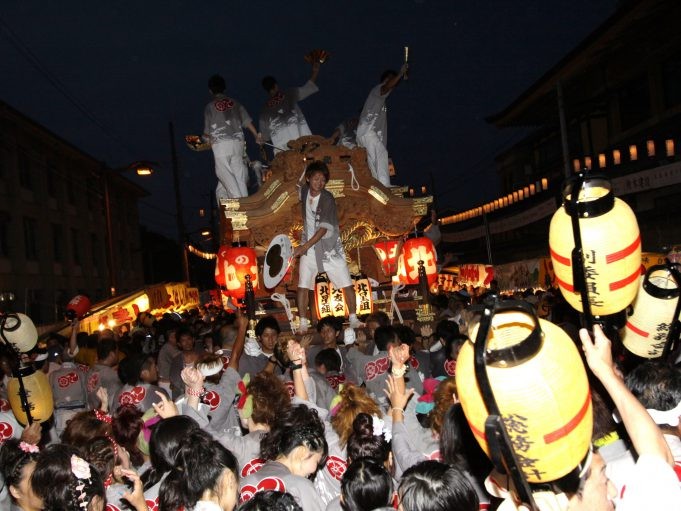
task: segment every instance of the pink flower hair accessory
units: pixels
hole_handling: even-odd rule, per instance
[[[38,446],[30,443],[25,442],[21,441],[23,442],[20,442],[19,447],[23,452],[28,453],[39,453],[39,449]]]

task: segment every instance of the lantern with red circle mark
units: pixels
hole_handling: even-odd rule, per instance
[[[218,253],[215,273],[216,283],[220,286],[226,288],[226,293],[236,300],[243,300],[245,296],[246,284],[246,275],[250,275],[254,290],[258,290],[258,269],[257,256],[255,250],[247,246],[242,242],[235,242],[232,247],[222,246]]]
[[[388,277],[392,276],[397,270],[397,262],[398,256],[397,252],[399,241],[397,240],[386,240],[375,244],[373,247],[378,258],[381,263],[384,274]]]
[[[426,237],[415,237],[406,240],[404,243],[398,259],[398,275],[399,281],[405,284],[418,284],[419,280],[418,276],[419,260],[423,262],[429,286],[438,280],[437,279],[436,250],[431,240]]]
[[[82,319],[85,315],[91,308],[91,301],[87,296],[83,295],[77,295],[70,300],[66,307],[66,311],[65,316],[70,320],[78,319]]]

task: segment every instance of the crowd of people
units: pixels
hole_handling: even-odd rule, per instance
[[[301,335],[283,331],[275,316],[261,316],[255,328],[255,339],[247,338],[248,318],[212,306],[180,315],[174,313],[155,318],[143,312],[129,331],[107,329],[88,335],[74,321],[70,338],[51,335],[42,368],[50,380],[55,411],[52,421],[20,427],[5,400],[12,359],[3,354],[0,361],[4,375],[0,408],[3,444],[0,450],[0,470],[3,480],[0,502],[1,509],[90,511],[99,510],[345,510],[400,509],[404,511],[519,509],[513,488],[497,477],[488,477],[494,467],[473,436],[460,402],[455,379],[457,355],[476,319],[475,303],[488,299],[490,290],[460,288],[447,298],[433,297],[438,317],[434,328],[411,321],[396,324],[382,311],[363,317],[359,328],[344,327],[341,319],[328,317],[317,322],[316,331]],[[623,509],[677,509],[681,504],[681,438],[681,370],[670,363],[644,361],[622,376],[612,359],[610,342],[597,326],[592,334],[578,329],[577,318],[563,309],[558,293],[517,293],[577,337],[593,376],[594,430],[589,459],[566,479],[535,489],[537,508],[590,510]]]
[[[321,62],[316,58],[312,63],[311,75],[306,83],[299,87],[281,88],[274,76],[267,76],[262,79],[262,85],[267,95],[267,101],[262,105],[257,129],[243,104],[226,95],[226,82],[220,74],[209,77],[208,87],[213,99],[204,108],[204,126],[202,140],[210,144],[213,152],[218,183],[216,194],[218,205],[222,199],[247,197],[248,159],[245,155],[245,143],[244,130],[250,132],[258,145],[271,147],[274,155],[288,149],[288,142],[312,134],[298,102],[319,91],[317,83]],[[372,176],[385,186],[390,186],[389,163],[387,148],[387,115],[386,100],[391,92],[405,76],[408,67],[405,63],[399,71],[387,70],[381,74],[379,83],[370,91],[359,116],[342,122],[331,136],[334,143],[351,148],[359,146],[367,150],[367,160]]]

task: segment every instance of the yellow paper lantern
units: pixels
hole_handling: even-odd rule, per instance
[[[31,319],[26,315],[19,313],[11,313],[3,318],[2,333],[3,341],[5,341],[16,351],[22,353],[28,352],[35,347],[38,339],[37,329]]]
[[[589,449],[592,432],[592,407],[587,375],[576,347],[568,335],[556,325],[535,317],[529,308],[525,311],[516,309],[502,310],[492,316],[486,351],[486,372],[494,397],[520,466],[527,480],[533,483],[552,481],[569,473],[583,461]],[[479,444],[490,455],[484,424],[490,414],[482,396],[474,365],[474,342],[468,341],[462,346],[457,360],[456,381],[458,392],[465,415]],[[479,324],[471,331],[471,339],[476,339]]]
[[[318,319],[329,316],[345,317],[347,308],[345,302],[343,290],[335,288],[331,282],[327,278],[326,273],[322,273],[317,276],[315,284],[315,303]]]
[[[572,221],[574,216],[580,228],[584,270],[584,280],[592,315],[599,316],[613,314],[623,310],[632,302],[637,293],[641,261],[641,239],[635,215],[627,204],[614,196],[606,178],[586,178],[571,181],[564,189],[563,204],[556,212],[551,220],[549,236],[550,253],[558,286],[566,301],[578,311],[583,312],[582,298],[573,281],[574,262],[572,256],[575,243]],[[572,187],[579,187],[576,204],[572,200]]]
[[[373,310],[373,304],[371,284],[366,275],[353,276],[353,281],[356,300],[356,313],[359,315],[370,314]]]
[[[662,356],[670,328],[675,319],[674,315],[680,292],[679,287],[666,266],[660,265],[651,267],[641,279],[640,289],[633,303],[633,314],[628,320],[622,334],[622,340],[625,347],[634,354],[644,358],[657,358]]]
[[[19,369],[19,374],[22,379],[28,402],[30,414],[33,422],[43,422],[49,420],[53,412],[53,398],[51,388],[46,374],[32,366],[27,366]],[[13,376],[8,383],[8,396],[12,410],[18,422],[25,426],[28,424],[27,416],[21,400],[19,377]]]

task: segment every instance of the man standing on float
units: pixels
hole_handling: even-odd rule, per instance
[[[259,123],[260,130],[265,141],[270,141],[274,147],[274,154],[288,149],[287,145],[289,141],[298,139],[300,137],[312,134],[298,103],[319,90],[316,83],[321,63],[315,60],[312,64],[312,72],[310,78],[303,86],[291,88],[284,91],[280,90],[278,83],[273,76],[267,76],[263,78],[262,85],[269,97],[261,112]]]
[[[388,96],[406,74],[408,66],[405,62],[398,73],[393,70],[386,70],[381,77],[381,82],[371,90],[361,113],[357,130],[357,144],[366,149],[368,163],[372,176],[385,186],[390,186],[389,164],[387,148],[387,113],[386,100]]]
[[[217,204],[223,199],[244,197],[248,196],[247,185],[248,172],[244,159],[245,143],[243,129],[247,129],[252,133],[258,144],[262,144],[261,134],[257,132],[247,111],[240,103],[224,94],[226,86],[224,78],[219,75],[212,75],[208,83],[209,89],[213,96],[213,100],[204,108],[204,130],[203,139],[211,142],[215,163],[215,170],[218,181],[216,192]]]
[[[308,165],[305,174],[306,183],[301,189],[303,228],[301,243],[293,252],[294,257],[300,257],[297,301],[300,318],[300,333],[306,333],[310,323],[307,317],[309,291],[314,289],[317,272],[325,272],[336,289],[343,289],[346,304],[348,308],[350,328],[357,328],[361,326],[356,314],[356,301],[353,283],[348,269],[340,236],[335,199],[331,193],[324,189],[329,179],[329,169],[323,161],[316,161]]]

